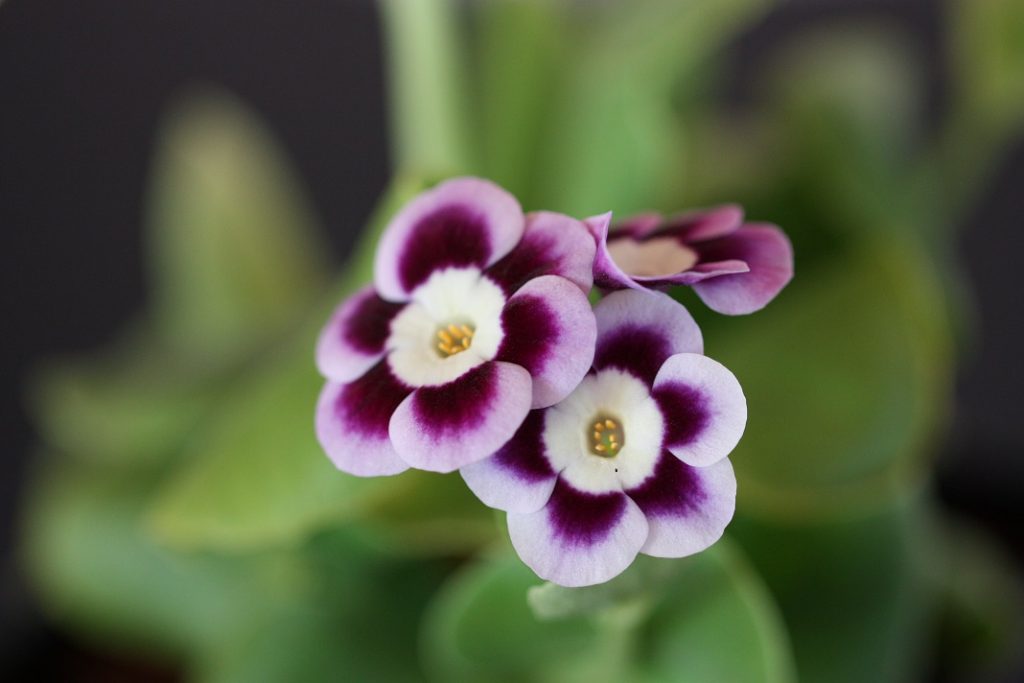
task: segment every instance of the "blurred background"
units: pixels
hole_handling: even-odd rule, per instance
[[[636,3],[311,0],[304,2],[70,2],[7,0],[0,4],[0,291],[3,302],[0,511],[0,676],[7,680],[132,681],[478,680],[483,681],[1023,681],[1024,423],[1022,416],[1024,317],[1016,257],[1024,248],[1024,3],[1014,0],[644,0]],[[367,248],[393,208],[433,180],[462,172],[489,176],[516,193],[526,206],[585,215],[742,202],[751,218],[781,224],[796,245],[797,279],[765,311],[737,320],[713,317],[686,291],[680,295],[706,331],[707,351],[737,373],[751,402],[749,432],[733,457],[740,485],[737,517],[721,547],[691,561],[642,563],[608,589],[565,595],[546,589],[509,554],[502,520],[473,501],[454,478],[412,475],[366,483],[334,472],[312,438],[312,339],[334,302],[368,277]]]

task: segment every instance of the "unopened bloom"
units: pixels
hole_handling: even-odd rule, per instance
[[[541,577],[564,586],[583,586],[607,581],[630,565],[638,553],[661,557],[681,557],[703,550],[719,538],[734,514],[736,483],[728,455],[738,442],[746,422],[746,402],[737,380],[725,367],[704,355],[701,332],[685,308],[663,293],[626,290],[607,295],[595,308],[599,334],[593,369],[572,394],[551,408],[532,411],[514,437],[494,456],[460,469],[466,483],[486,505],[507,511],[509,534],[519,556]]]
[[[495,184],[472,177],[447,181],[413,199],[393,219],[384,232],[376,256],[373,286],[364,288],[341,305],[322,332],[317,349],[317,365],[327,380],[317,407],[316,429],[321,445],[339,469],[360,476],[392,475],[409,468],[448,472],[492,454],[514,434],[531,408],[547,407],[569,395],[585,374],[592,360],[596,332],[594,315],[585,294],[592,285],[593,240],[583,223],[563,215],[543,212],[524,216],[516,199]]]
[[[720,313],[731,315],[747,314],[761,309],[777,295],[793,276],[793,253],[789,240],[777,226],[760,223],[744,223],[743,210],[734,204],[708,210],[682,214],[667,218],[657,214],[643,214],[629,218],[609,231],[610,213],[586,221],[599,245],[593,273],[595,284],[604,289],[663,289],[676,285],[691,286],[708,307]]]

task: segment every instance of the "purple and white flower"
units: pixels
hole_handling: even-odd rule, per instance
[[[586,220],[598,244],[594,272],[595,284],[606,290],[631,289],[663,289],[678,285],[691,286],[709,308],[727,315],[747,314],[761,309],[777,295],[793,276],[793,252],[789,240],[777,226],[761,223],[744,223],[743,209],[735,205],[727,205],[712,209],[682,214],[665,219],[659,214],[642,214],[628,219],[609,231],[610,213]]]
[[[487,505],[507,511],[510,537],[518,554],[540,577],[567,587],[605,582],[625,570],[639,553],[660,557],[682,557],[705,549],[719,538],[734,514],[736,481],[728,455],[739,441],[746,423],[746,402],[738,381],[725,367],[704,355],[701,332],[685,308],[663,293],[626,290],[609,294],[595,308],[598,332],[593,368],[572,394],[556,405],[531,412],[513,438],[493,456],[460,469],[472,491]]]
[[[531,409],[549,407],[573,391],[591,366],[597,327],[586,293],[591,287],[595,242],[582,222],[556,213],[538,212],[524,216],[516,199],[495,184],[475,178],[457,178],[441,184],[415,198],[396,215],[386,229],[376,253],[374,283],[340,305],[321,334],[316,354],[319,371],[328,379],[317,406],[316,429],[320,443],[339,469],[360,476],[391,475],[411,467],[447,473],[494,453],[516,432]]]

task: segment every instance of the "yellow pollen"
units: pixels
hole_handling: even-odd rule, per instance
[[[614,457],[619,453],[625,441],[623,429],[612,419],[601,416],[592,425],[593,431],[589,434],[592,438],[591,445],[591,453],[603,457]]]
[[[448,357],[469,349],[471,345],[475,330],[470,325],[450,323],[438,329],[437,334],[438,341],[437,348],[442,357]]]

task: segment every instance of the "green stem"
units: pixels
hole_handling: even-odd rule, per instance
[[[457,11],[450,0],[381,0],[380,4],[389,80],[393,159],[395,170],[416,175],[440,176],[472,172],[468,141],[466,80],[461,68],[464,48],[457,27]]]

